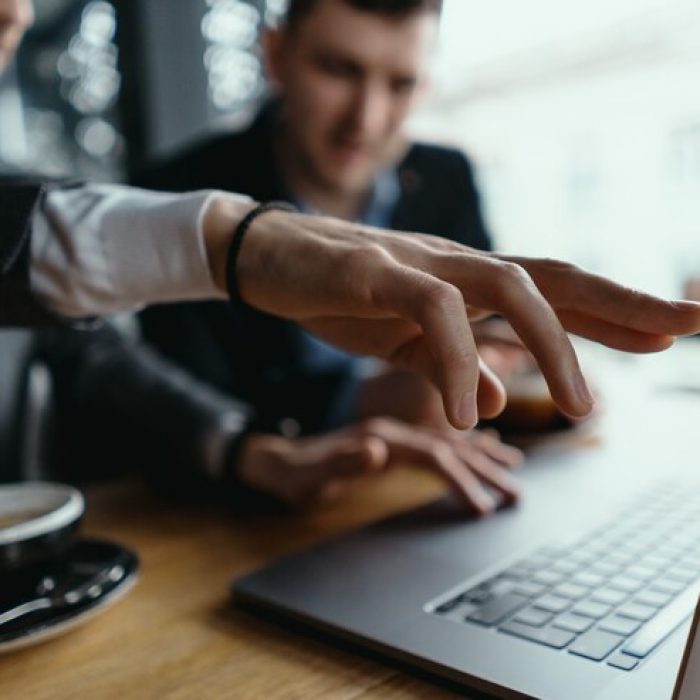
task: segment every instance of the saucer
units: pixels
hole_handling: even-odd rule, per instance
[[[135,554],[121,545],[96,539],[80,539],[73,543],[60,559],[12,573],[4,573],[0,597],[0,652],[8,652],[35,644],[65,633],[85,623],[125,595],[136,583],[139,561]]]

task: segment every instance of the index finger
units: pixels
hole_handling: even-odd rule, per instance
[[[571,264],[550,260],[539,260],[514,257],[502,258],[516,263],[526,269],[542,293],[556,310],[568,311],[586,314],[611,324],[656,336],[681,336],[700,332],[700,304],[695,302],[666,300],[617,283],[602,276],[585,271]]]
[[[565,413],[575,417],[588,415],[592,408],[593,400],[580,368],[575,351],[567,334],[553,309],[524,269],[513,263],[500,261],[492,257],[474,258],[470,256],[453,255],[443,256],[434,263],[438,271],[462,290],[466,299],[478,306],[494,310],[502,314],[510,323],[527,348],[531,351],[542,371],[554,400]]]
[[[383,268],[375,281],[375,296],[380,305],[417,324],[422,331],[425,344],[435,363],[437,375],[436,380],[441,391],[448,419],[456,428],[471,429],[478,421],[477,396],[479,377],[479,360],[463,297],[459,289],[448,283],[420,270],[397,264]]]

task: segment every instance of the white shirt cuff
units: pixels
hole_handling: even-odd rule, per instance
[[[33,291],[54,311],[69,317],[106,315],[138,308],[146,304],[225,297],[215,286],[207,259],[201,222],[212,198],[222,196],[250,202],[246,197],[210,190],[184,194],[157,193],[119,185],[87,185],[50,192],[33,221],[31,283]]]

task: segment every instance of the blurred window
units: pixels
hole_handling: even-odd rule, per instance
[[[585,3],[562,3],[555,0],[490,0],[487,4],[447,0],[431,98],[412,122],[413,134],[426,139],[439,139],[464,148],[477,163],[491,227],[501,249],[562,257],[664,294],[679,294],[682,278],[700,270],[700,34],[700,4],[695,0],[590,0]]]
[[[113,4],[104,0],[35,0],[36,22],[25,38],[18,54],[16,68],[7,77],[0,93],[0,162],[54,174],[77,174],[102,180],[117,179],[122,171],[124,145],[117,108],[122,79],[118,66],[118,50],[115,42],[116,14]]]

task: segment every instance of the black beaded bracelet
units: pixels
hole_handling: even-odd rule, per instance
[[[237,263],[245,237],[252,223],[261,215],[270,211],[284,211],[292,213],[299,212],[297,208],[288,202],[280,201],[271,201],[257,206],[246,215],[237,226],[234,232],[227,256],[226,271],[227,290],[232,304],[239,304],[243,302],[240,293],[237,276]]]

